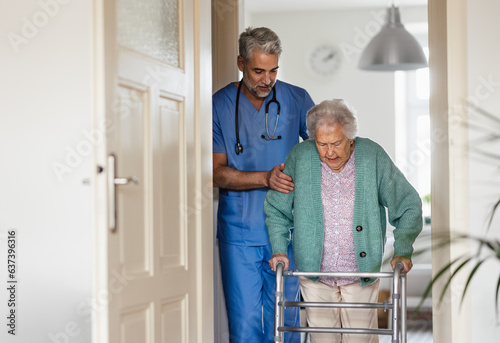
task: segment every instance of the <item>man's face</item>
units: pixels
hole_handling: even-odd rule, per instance
[[[243,82],[247,89],[255,96],[261,98],[265,98],[271,91],[276,81],[278,66],[278,55],[274,54],[266,54],[261,51],[254,51],[251,56],[250,60],[245,63],[242,57],[238,55],[238,64],[239,70],[243,72]]]

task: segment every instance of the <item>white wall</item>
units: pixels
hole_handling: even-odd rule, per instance
[[[498,34],[500,27],[498,16],[500,12],[500,2],[492,0],[467,0],[468,60],[468,84],[469,100],[481,109],[490,113],[496,118],[496,122],[485,118],[473,110],[468,112],[471,125],[481,125],[481,129],[471,128],[470,133],[471,146],[469,151],[470,157],[470,222],[471,234],[481,237],[500,239],[500,214],[498,210],[496,220],[489,231],[486,230],[488,217],[493,204],[500,199],[500,141],[499,137],[500,129],[500,69],[498,63],[500,59],[500,44],[498,40]],[[488,262],[479,271],[478,279],[473,282],[470,290],[471,310],[471,337],[470,342],[497,342],[500,335],[500,326],[494,310],[495,290],[497,281],[500,274],[500,259]],[[478,144],[477,138],[484,138],[489,134],[496,134],[496,141],[484,144]],[[497,158],[481,158],[476,148],[489,152],[497,156]]]
[[[90,204],[92,188],[82,185],[82,179],[91,176],[89,149],[93,147],[83,132],[91,127],[91,1],[26,0],[17,2],[1,2],[0,9],[1,96],[0,101],[0,155],[2,159],[0,170],[0,318],[0,342],[90,342],[90,316],[86,302],[91,296],[91,266],[92,260]],[[7,230],[17,229],[16,337],[7,334],[7,256],[6,243]],[[68,168],[59,178],[52,168],[55,161]],[[11,44],[9,37],[17,40],[18,44]]]
[[[333,98],[343,98],[358,111],[360,135],[371,138],[378,142],[394,157],[395,153],[395,126],[394,73],[361,71],[356,67],[362,50],[368,42],[379,30],[385,19],[385,8],[369,8],[360,10],[334,10],[293,13],[252,13],[247,16],[246,26],[266,26],[274,30],[281,38],[283,49],[278,78],[304,88],[309,92],[316,103]],[[320,77],[311,73],[307,65],[308,55],[315,46],[322,43],[336,44],[342,51],[342,60],[340,68],[336,74],[329,78]],[[427,22],[427,15],[425,7],[401,8],[402,23]]]

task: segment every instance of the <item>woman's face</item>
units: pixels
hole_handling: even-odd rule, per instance
[[[338,173],[343,170],[349,159],[354,148],[354,141],[347,138],[343,132],[343,128],[339,125],[323,125],[318,127],[315,136],[315,141],[321,160],[327,164],[334,172]]]

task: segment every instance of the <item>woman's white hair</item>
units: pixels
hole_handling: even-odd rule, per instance
[[[329,126],[340,125],[342,128],[344,133],[348,139],[354,139],[357,137],[358,131],[357,119],[355,110],[348,105],[341,99],[335,99],[331,100],[326,100],[311,108],[307,113],[306,122],[309,137],[313,140],[318,129],[323,126]]]

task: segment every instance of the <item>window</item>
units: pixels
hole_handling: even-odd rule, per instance
[[[412,71],[398,71],[395,75],[396,89],[395,93],[396,105],[396,163],[421,196],[423,203],[423,208],[426,224],[430,224],[430,212],[431,168],[430,164],[431,158],[431,143],[430,128],[429,105],[429,68],[425,68]],[[428,55],[428,48],[424,48],[424,52]]]

